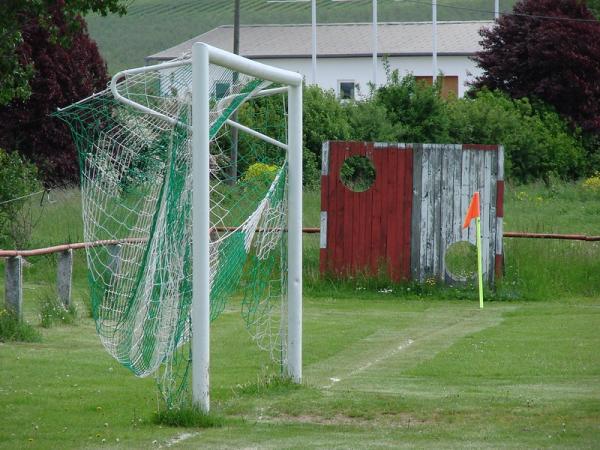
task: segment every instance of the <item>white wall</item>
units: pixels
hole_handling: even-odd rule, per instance
[[[359,86],[359,90],[362,95],[368,94],[368,84],[372,79],[373,66],[371,57],[356,57],[352,58],[317,58],[317,82],[323,89],[332,89],[338,94],[339,81],[347,81],[354,80]],[[481,72],[467,56],[438,56],[438,68],[446,76],[458,76],[459,82],[459,97],[463,96],[466,90],[465,83],[471,80]],[[401,76],[410,73],[416,76],[432,76],[432,56],[408,56],[406,57],[392,57],[388,58],[391,69],[399,69]],[[307,83],[312,84],[311,58],[293,58],[281,59],[269,58],[256,60],[267,64],[301,73]],[[378,84],[384,83],[386,78],[385,71],[380,57],[378,68]]]

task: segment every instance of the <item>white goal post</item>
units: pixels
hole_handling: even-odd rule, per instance
[[[211,97],[209,84],[211,64],[220,66],[267,81],[281,84],[282,88],[268,89],[254,93],[254,97],[287,92],[288,123],[287,143],[283,143],[231,120],[227,120],[227,124],[286,150],[289,170],[288,193],[288,218],[287,222],[288,240],[287,282],[288,296],[287,319],[287,360],[286,375],[298,384],[302,378],[302,78],[300,74],[266,65],[198,42],[193,45],[191,59],[181,60],[119,72],[111,80],[111,91],[116,99],[141,111],[161,118],[172,124],[176,120],[121,95],[117,87],[120,80],[129,75],[178,67],[191,64],[192,82],[192,121],[191,125],[192,161],[192,252],[193,256],[191,321],[192,325],[192,400],[194,405],[204,412],[209,412],[210,310],[210,108]]]
[[[288,86],[288,142],[287,146],[289,163],[288,276],[288,360],[287,375],[297,382],[301,382],[302,346],[301,318],[302,314],[302,78],[299,74],[269,66],[220,50],[203,43],[194,43],[192,50],[192,89],[193,207],[193,252],[194,256],[193,279],[192,329],[202,331],[193,333],[192,344],[192,390],[194,403],[205,412],[209,412],[209,331],[210,327],[209,316],[209,209],[209,64],[213,63],[240,72]]]

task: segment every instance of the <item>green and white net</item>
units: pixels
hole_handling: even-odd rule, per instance
[[[85,241],[104,243],[86,248],[93,315],[101,341],[109,353],[138,376],[156,375],[161,392],[170,407],[176,407],[189,399],[192,272],[192,234],[191,63],[174,68],[149,71],[124,77],[116,87],[123,97],[169,118],[159,117],[118,101],[109,89],[63,110],[57,115],[69,125],[79,153]],[[236,158],[232,149],[232,130],[226,122],[236,110],[241,122],[280,141],[286,141],[285,99],[281,96],[252,98],[270,83],[215,65],[210,65],[210,225],[210,320],[216,319],[231,299],[242,305],[241,314],[255,341],[281,364],[285,364],[287,260],[287,161],[285,150],[241,133]]]

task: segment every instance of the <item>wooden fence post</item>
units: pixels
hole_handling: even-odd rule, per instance
[[[68,249],[68,250],[58,253],[57,276],[57,290],[59,299],[61,300],[65,308],[69,308],[71,304],[71,295],[72,273],[73,253],[72,249]]]
[[[23,302],[22,289],[22,266],[23,260],[21,256],[20,256],[6,258],[5,273],[5,303],[7,309],[15,314],[19,321],[22,321],[23,317],[23,313],[22,306]]]

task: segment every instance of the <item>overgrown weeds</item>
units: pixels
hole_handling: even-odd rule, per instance
[[[301,386],[288,377],[264,372],[257,375],[256,381],[251,381],[244,384],[239,384],[235,386],[234,391],[237,394],[242,395],[263,395],[268,392],[271,393],[285,393],[294,390],[298,390]]]
[[[220,416],[210,413],[206,413],[195,407],[186,407],[182,408],[175,408],[158,411],[153,418],[153,423],[174,427],[182,427],[189,428],[193,427],[200,428],[215,428],[222,427],[224,423],[224,418]]]
[[[29,323],[19,319],[12,311],[6,309],[0,308],[0,342],[8,342],[12,341],[25,342],[38,342],[42,339],[40,333],[32,326]]]
[[[77,317],[77,310],[74,304],[72,302],[67,308],[61,301],[56,294],[49,290],[45,290],[38,296],[38,302],[41,326],[45,328],[49,328],[56,324],[64,324],[69,325],[74,323]]]

